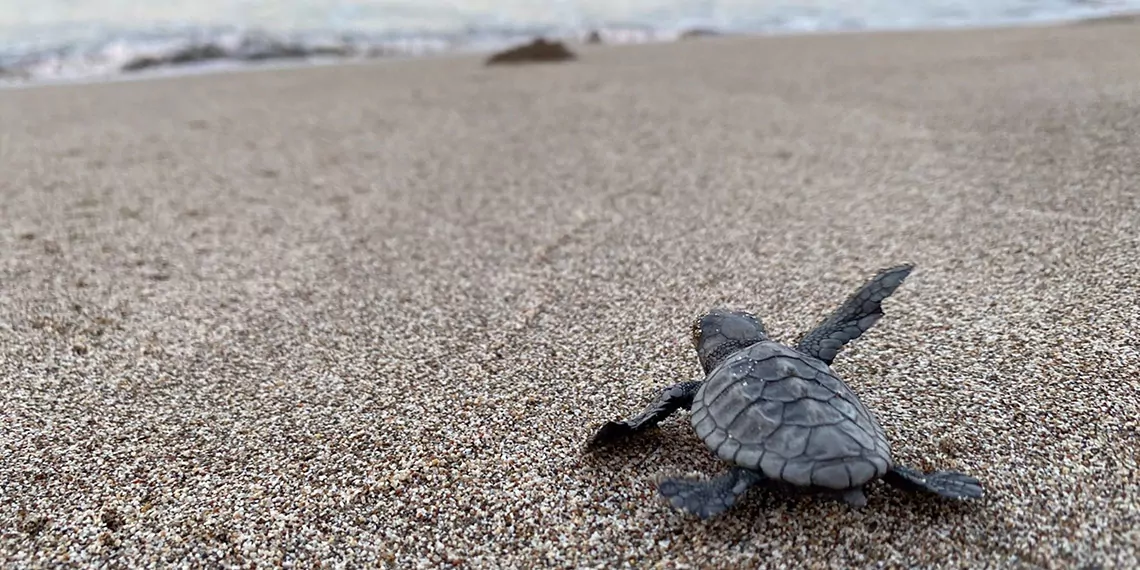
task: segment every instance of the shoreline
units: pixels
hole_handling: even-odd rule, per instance
[[[379,55],[360,55],[349,57],[316,57],[299,60],[292,56],[273,57],[264,61],[248,62],[232,59],[185,64],[163,65],[148,70],[136,71],[120,70],[77,77],[43,77],[5,78],[5,74],[16,75],[21,71],[0,69],[0,90],[154,80],[181,77],[344,65],[351,66],[390,61],[402,61],[441,57],[460,57],[483,56],[542,37],[566,43],[572,50],[597,47],[587,43],[586,38],[596,30],[583,29],[572,33],[535,34],[521,35],[512,39],[501,39],[486,46],[437,47],[433,49],[408,50],[387,46],[382,42],[368,48],[387,52]],[[993,23],[871,28],[867,29],[780,30],[746,32],[721,31],[714,28],[692,28],[669,33],[639,30],[633,39],[602,42],[599,46],[614,47],[648,45],[715,38],[772,38],[861,35],[924,34],[947,32],[993,31],[1061,27],[1077,25],[1129,25],[1140,19],[1140,12],[1121,12],[1101,16],[1085,17],[1062,17],[999,21]],[[630,30],[616,29],[606,33],[630,35]],[[689,38],[689,33],[701,36]]]

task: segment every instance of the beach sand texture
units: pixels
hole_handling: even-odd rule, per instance
[[[1140,26],[1103,25],[1027,29],[767,38],[717,38],[663,45],[580,48],[576,63],[487,69],[478,56],[1,91],[0,104],[0,560],[7,567],[297,564],[332,567],[639,568],[944,568],[1131,568],[1140,558],[1140,266]],[[862,511],[819,497],[756,490],[722,517],[700,523],[657,499],[654,477],[723,471],[678,412],[656,432],[593,457],[581,448],[600,423],[638,413],[659,388],[699,374],[687,327],[703,311],[720,304],[756,311],[777,340],[794,340],[880,267],[906,261],[918,268],[886,305],[886,318],[837,358],[835,368],[881,418],[898,461],[925,469],[961,469],[982,479],[989,494],[983,502],[949,505],[874,484]]]

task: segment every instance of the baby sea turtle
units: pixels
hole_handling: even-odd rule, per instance
[[[706,519],[727,510],[752,486],[765,480],[779,481],[799,487],[829,490],[856,508],[867,504],[862,487],[879,477],[897,488],[952,498],[980,498],[984,492],[978,479],[955,471],[924,472],[894,463],[882,426],[830,367],[842,347],[867,331],[884,315],[880,304],[902,284],[914,265],[904,264],[880,271],[792,348],[770,340],[761,321],[747,312],[716,309],[700,317],[693,325],[692,339],[706,378],[670,386],[641,414],[623,421],[604,423],[587,446],[593,449],[652,427],[679,409],[690,409],[693,430],[716,455],[733,466],[731,470],[707,482],[680,477],[662,481],[657,489],[672,505]]]

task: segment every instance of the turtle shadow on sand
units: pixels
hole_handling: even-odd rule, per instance
[[[602,510],[610,517],[627,518],[622,525],[643,527],[647,540],[666,541],[679,550],[696,547],[712,548],[726,555],[754,556],[778,545],[781,550],[798,548],[797,537],[814,536],[874,557],[880,541],[903,540],[916,527],[935,533],[950,533],[974,512],[975,503],[956,501],[930,501],[918,494],[898,493],[885,484],[868,485],[869,507],[853,510],[832,493],[769,480],[756,485],[722,516],[706,518],[674,509],[657,490],[658,481],[683,474],[702,473],[715,477],[720,459],[708,453],[702,441],[694,437],[687,417],[683,416],[615,444],[603,453],[591,452],[578,454],[577,477],[589,482],[597,499],[612,498]],[[644,506],[631,512],[630,503]]]
[[[613,442],[603,449],[587,447],[580,450],[578,461],[593,482],[609,474],[613,486],[633,484],[650,486],[656,498],[667,508],[671,505],[658,491],[659,483],[682,473],[706,473],[711,480],[723,462],[714,455],[708,455],[704,442],[694,437],[687,416],[642,431],[630,437]],[[725,521],[748,522],[754,526],[773,513],[824,513],[834,510],[836,505],[847,506],[842,496],[831,490],[814,487],[803,487],[777,480],[765,479],[756,484],[732,506],[732,511],[740,513],[729,517],[703,517],[680,509],[679,521],[695,520],[716,529]],[[977,501],[930,501],[929,497],[914,493],[897,493],[889,484],[881,484],[866,487],[868,506],[860,511],[867,513],[900,507],[910,521],[922,520],[943,521],[972,512]]]
[[[957,501],[983,498],[983,484],[968,474],[952,471],[925,472],[899,464],[892,456],[890,445],[878,420],[830,367],[844,346],[870,330],[883,316],[882,304],[903,282],[914,268],[910,263],[881,270],[791,347],[770,340],[761,320],[748,312],[715,309],[698,318],[690,332],[705,378],[667,386],[638,416],[604,423],[586,444],[587,456],[602,453],[604,448],[638,439],[678,410],[689,410],[690,431],[730,469],[708,479],[669,476],[658,479],[657,493],[674,507],[703,519],[715,517],[742,501],[752,487],[771,487],[775,493],[789,498],[805,494],[821,494],[858,509],[869,504],[863,488],[877,479],[916,498]]]

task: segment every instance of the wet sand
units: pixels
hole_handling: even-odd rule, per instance
[[[1027,568],[1134,567],[1140,555],[1140,307],[1140,26],[1108,24],[1030,29],[760,38],[711,38],[665,45],[578,47],[578,62],[488,70],[477,56],[0,91],[0,484],[0,559],[6,567],[324,564],[329,567],[818,568]],[[655,495],[654,478],[724,470],[693,434],[681,412],[641,439],[592,457],[581,446],[600,423],[639,412],[657,389],[699,374],[687,331],[692,318],[719,304],[756,311],[777,340],[792,341],[878,268],[906,261],[918,268],[886,305],[886,318],[837,358],[835,368],[881,418],[898,462],[926,469],[959,469],[980,477],[989,493],[982,503],[946,504],[874,484],[862,511],[819,497],[756,490],[724,516],[703,523],[672,509]]]

